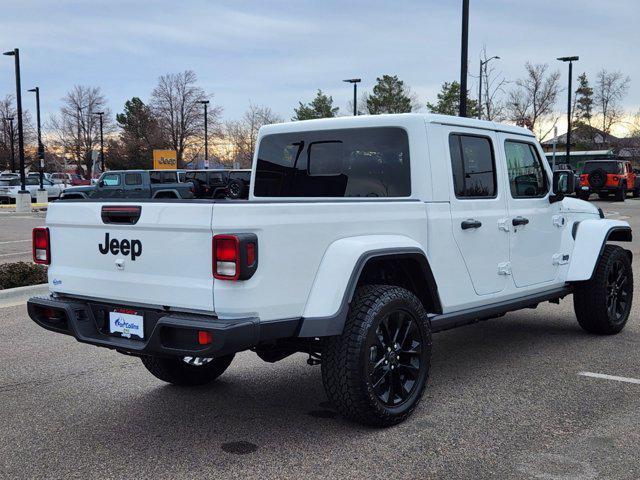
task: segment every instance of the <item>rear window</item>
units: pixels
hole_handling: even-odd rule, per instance
[[[587,174],[591,173],[596,170],[601,169],[605,171],[605,173],[618,174],[623,173],[622,169],[622,165],[620,162],[612,161],[601,161],[597,162],[585,162],[582,173]]]
[[[266,135],[260,142],[256,167],[254,195],[258,197],[405,197],[411,195],[408,135],[403,129],[394,127],[369,128],[327,130]]]

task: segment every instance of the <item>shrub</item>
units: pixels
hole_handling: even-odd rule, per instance
[[[14,263],[8,263],[0,265],[0,290],[17,287],[47,283],[47,268],[42,265],[25,262],[16,262]]]

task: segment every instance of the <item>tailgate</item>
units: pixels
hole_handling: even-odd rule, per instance
[[[212,251],[212,218],[213,204],[137,202],[123,203],[55,202],[49,206],[46,225],[50,229],[51,249],[51,265],[49,269],[49,283],[51,291],[126,303],[176,307],[186,309],[213,311],[213,283],[211,263]],[[134,224],[106,223],[102,216],[102,207],[140,206],[139,220]]]

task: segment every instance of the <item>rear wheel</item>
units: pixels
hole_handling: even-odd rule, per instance
[[[578,322],[583,329],[593,334],[615,334],[620,332],[626,324],[631,308],[633,293],[633,273],[630,260],[624,249],[615,245],[606,245],[604,250],[597,264],[593,275],[590,280],[576,284],[574,292],[574,308]]]
[[[323,354],[322,367],[323,382],[328,397],[341,414],[351,420],[368,425],[389,426],[402,422],[412,413],[421,399],[429,374],[431,350],[431,335],[427,314],[421,302],[410,292],[400,287],[381,285],[372,285],[359,288],[351,305],[343,333],[339,336],[328,337]]]
[[[142,364],[157,378],[168,383],[183,386],[192,386],[206,384],[216,380],[229,366],[234,358],[234,354],[229,355],[217,358],[183,357],[170,358],[150,356],[141,357]]]

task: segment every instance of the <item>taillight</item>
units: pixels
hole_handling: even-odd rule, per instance
[[[213,262],[212,266],[214,278],[222,280],[246,280],[252,277],[257,268],[258,255],[257,238],[255,234],[214,235],[212,244]]]
[[[33,229],[33,233],[32,237],[33,241],[33,259],[35,263],[49,265],[51,262],[51,256],[49,234],[49,229],[46,227],[38,227]]]
[[[613,178],[614,183],[615,182],[619,181],[619,177],[615,176]]]

